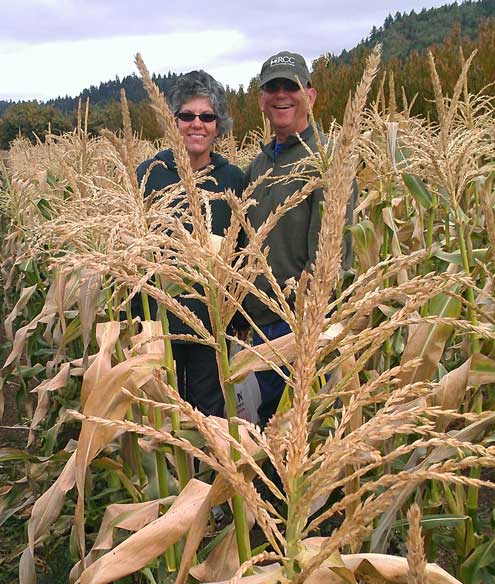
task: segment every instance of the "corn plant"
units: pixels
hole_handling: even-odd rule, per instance
[[[192,577],[201,582],[356,582],[366,579],[381,582],[478,582],[490,572],[491,542],[483,537],[477,494],[480,487],[491,486],[479,469],[495,465],[495,454],[489,435],[494,423],[491,390],[495,377],[492,283],[493,243],[493,104],[487,97],[469,95],[466,80],[472,57],[463,61],[461,75],[452,97],[444,96],[431,61],[439,124],[411,117],[409,103],[400,112],[391,86],[387,105],[383,87],[375,104],[365,112],[366,97],[378,68],[379,52],[373,52],[340,127],[331,127],[329,140],[294,169],[286,180],[303,179],[304,186],[277,208],[257,232],[246,219],[253,186],[238,199],[232,192],[218,193],[232,208],[232,222],[221,241],[211,235],[211,195],[200,188],[206,172],[193,173],[172,115],[139,56],[137,63],[167,144],[173,148],[181,182],[146,199],[133,171],[151,148],[133,137],[123,95],[124,133],[89,139],[81,120],[74,133],[30,147],[22,140],[12,145],[1,207],[12,223],[4,247],[5,288],[17,300],[7,323],[13,345],[4,370],[11,375],[27,362],[36,334],[47,339],[51,358],[41,362],[44,377],[35,389],[39,397],[30,422],[30,448],[34,448],[47,414],[57,431],[69,423],[80,424],[78,440],[50,457],[59,475],[34,503],[27,528],[28,542],[20,561],[20,582],[34,583],[36,550],[60,520],[62,508],[72,505],[71,548],[75,563],[69,579],[80,584],[113,582],[139,571],[146,580],[186,582]],[[279,219],[317,188],[323,189],[322,223],[316,260],[297,282],[277,283],[267,260],[266,237]],[[214,348],[227,407],[227,419],[203,416],[178,394],[170,343],[167,316],[169,311],[185,321],[194,333],[179,338]],[[274,368],[288,383],[283,405],[264,430],[237,417],[233,385],[250,372]],[[264,338],[242,306],[246,294],[253,294],[291,327],[291,334],[255,347],[228,335],[227,325],[238,310]],[[351,228],[356,259],[349,279],[339,272],[347,199],[357,175],[362,193]],[[436,564],[432,524],[453,526],[456,558],[452,576]],[[209,531],[211,509],[231,500],[234,522],[203,550],[201,545]],[[175,298],[180,292],[194,296],[207,305],[213,332]],[[91,531],[98,476],[106,481],[111,495],[125,500],[110,501],[97,513],[98,533]],[[408,537],[401,539],[405,557],[384,555],[403,524],[409,523]],[[73,382],[79,400],[60,408],[54,399]],[[141,296],[146,318],[138,335],[131,300]],[[255,522],[266,543],[252,551],[249,532]],[[273,296],[264,295],[255,285],[261,273],[272,283]],[[160,322],[149,321],[148,298],[160,304]],[[235,339],[244,349],[229,361],[227,343]],[[249,147],[232,158],[245,162],[256,153]],[[248,242],[241,250],[236,246],[241,228]],[[21,458],[21,452],[8,450],[3,459]],[[37,268],[34,276],[21,269],[29,262]],[[237,153],[232,139],[221,148]],[[209,468],[212,480],[205,483],[203,468]],[[29,464],[43,463],[29,454]],[[22,316],[27,322],[13,333]],[[400,514],[409,509],[406,523]]]

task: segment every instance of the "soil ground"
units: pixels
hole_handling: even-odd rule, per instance
[[[27,431],[24,426],[19,424],[17,413],[16,396],[17,389],[12,383],[6,383],[3,389],[4,401],[4,415],[0,425],[0,448],[8,447],[21,448],[25,445],[27,437]]]

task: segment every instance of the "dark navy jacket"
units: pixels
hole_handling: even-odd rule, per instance
[[[139,165],[136,171],[139,185],[141,183],[150,165],[157,160],[164,164],[155,164],[150,173],[145,188],[145,197],[156,191],[177,183],[180,181],[173,155],[173,151],[169,149],[160,152],[150,159],[145,161]],[[221,192],[230,188],[240,197],[244,183],[244,176],[241,170],[219,154],[212,152],[211,157],[212,168],[210,175],[215,179],[217,184],[212,180],[207,180],[201,183],[201,188],[211,192]],[[230,224],[231,216],[231,210],[227,202],[223,200],[212,200],[211,204],[212,216],[212,232],[217,235],[222,236]],[[211,332],[211,328],[206,305],[198,300],[180,297],[176,298],[195,313]],[[169,312],[168,316],[170,325],[170,332],[174,334],[193,334],[192,330],[173,314]],[[157,303],[150,298],[151,315],[152,319],[157,319]],[[144,315],[134,299],[133,304],[133,314]]]

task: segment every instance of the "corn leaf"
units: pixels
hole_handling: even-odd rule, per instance
[[[463,260],[460,251],[450,252],[445,252],[441,249],[437,249],[432,252],[433,256],[438,258],[449,263],[450,264],[454,264],[458,266],[463,267]],[[472,249],[469,255],[470,267],[473,267],[477,265],[477,261],[484,261],[487,254],[489,250],[488,248],[480,248],[478,249]]]
[[[98,323],[96,329],[96,336],[100,349],[92,363],[84,375],[81,391],[81,407],[84,408],[87,399],[102,377],[111,370],[111,357],[120,333],[120,324],[115,321],[104,323]]]
[[[392,235],[392,241],[391,239],[392,249],[392,253],[394,257],[402,255],[402,251],[399,239],[397,226],[393,214],[391,207],[387,206],[382,209],[382,214],[385,225],[388,227]],[[397,282],[400,284],[408,281],[407,270],[401,270],[397,275]],[[378,258],[377,261],[374,265],[378,262]]]
[[[401,492],[394,501],[382,515],[379,520],[371,538],[371,551],[377,551],[383,549],[387,545],[389,534],[395,519],[396,514],[400,508],[404,505],[416,488],[415,484],[411,486],[405,485]],[[452,437],[460,441],[473,442],[481,436],[492,427],[495,421],[495,413],[487,413],[479,420],[471,424],[464,429],[452,432]],[[425,460],[417,465],[417,456],[413,455],[405,468],[412,471],[428,467],[433,464],[443,461],[457,454],[454,448],[446,446],[439,446],[432,451]]]
[[[495,565],[495,538],[491,537],[487,541],[481,545],[477,545],[476,547],[470,555],[461,566],[460,573],[463,582],[468,582],[471,584],[480,584],[489,580],[483,579],[483,568]]]
[[[423,181],[415,175],[406,173],[402,173],[402,178],[407,188],[415,200],[426,210],[431,208],[433,203],[433,199],[431,194]]]
[[[23,288],[19,298],[10,314],[6,317],[4,324],[7,339],[13,340],[13,324],[15,320],[20,313],[27,304],[36,290],[37,286],[34,285],[27,288]]]
[[[162,338],[163,334],[162,324],[158,321],[144,321],[141,323],[142,327],[142,332],[139,334],[131,337],[132,346],[136,349],[139,354],[151,353],[164,355],[164,342]]]
[[[422,364],[399,374],[403,385],[432,378],[435,372],[444,350],[445,344],[454,329],[451,325],[439,323],[427,323],[417,325],[410,330],[410,334],[401,361],[401,366],[418,357],[422,358]],[[462,310],[460,301],[445,294],[441,294],[434,297],[430,303],[429,315],[457,318]]]
[[[352,233],[353,251],[358,258],[360,271],[364,272],[379,262],[379,249],[377,237],[373,223],[369,220],[366,219],[352,226],[348,229]]]
[[[257,346],[244,349],[235,354],[230,363],[231,377],[227,381],[235,383],[241,381],[252,371],[262,371],[270,369],[273,363],[278,366],[285,365],[294,361],[296,357],[296,345],[294,333],[292,332],[271,341],[270,345],[266,343]],[[336,324],[328,328],[321,336],[319,340],[319,346],[323,347],[340,334],[343,329],[342,324]]]
[[[232,578],[240,566],[235,531],[232,524],[232,527],[221,541],[208,556],[205,562],[192,567],[189,571],[191,576],[200,582],[209,582],[219,580]],[[179,584],[178,579],[175,583]]]
[[[61,278],[56,278],[48,290],[44,305],[40,313],[29,323],[18,330],[15,335],[11,352],[5,361],[4,368],[8,367],[12,363],[21,355],[27,340],[37,328],[38,324],[43,323],[49,325],[53,322],[57,313],[69,308],[75,301],[75,294],[76,278],[72,277],[68,284],[62,283]],[[64,292],[68,289],[67,293]]]
[[[239,582],[239,584],[277,584],[280,582],[287,582],[287,580],[283,574],[282,567],[277,564],[272,564],[261,567],[255,567],[255,574],[250,576],[244,577]],[[210,584],[231,584],[233,580],[229,579],[220,581],[210,582]]]
[[[28,545],[21,558],[19,570],[19,580],[20,584],[33,584],[36,582],[34,562],[34,551],[36,543],[41,537],[47,533],[60,514],[65,500],[66,493],[74,487],[76,478],[75,474],[76,456],[74,452],[65,465],[65,466],[58,478],[51,486],[34,504],[28,524]]]
[[[78,304],[81,329],[83,340],[83,359],[86,359],[92,329],[96,315],[98,299],[101,287],[101,275],[92,273],[88,270],[84,270],[81,276],[78,298]]]
[[[192,478],[166,513],[137,532],[132,535],[110,552],[101,557],[81,573],[80,584],[104,584],[113,582],[137,571],[165,552],[169,547],[181,539],[193,525],[198,511],[211,487],[207,484]]]
[[[83,412],[89,416],[97,416],[107,419],[122,420],[131,402],[131,398],[121,391],[124,386],[135,391],[151,377],[154,368],[160,365],[160,356],[148,354],[135,357],[118,364],[102,377],[87,397]],[[102,448],[111,441],[116,432],[115,428],[102,426],[89,420],[83,420],[76,453],[76,481],[79,494],[76,510],[76,524],[78,531],[80,550],[84,555],[84,495],[86,471],[90,463]],[[145,376],[141,374],[144,368]]]
[[[31,421],[27,446],[29,447],[32,443],[34,439],[34,431],[47,414],[50,402],[49,393],[60,389],[64,387],[69,377],[70,366],[67,362],[61,366],[60,371],[52,378],[44,381],[31,391],[38,393],[37,405]]]

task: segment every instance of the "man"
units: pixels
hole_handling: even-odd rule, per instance
[[[308,155],[297,134],[312,150],[316,150],[316,140],[313,129],[309,124],[305,93],[311,107],[315,102],[318,93],[311,85],[310,73],[303,57],[299,54],[283,51],[269,58],[262,66],[259,83],[260,89],[259,102],[261,110],[268,118],[275,136],[270,143],[262,147],[262,151],[248,168],[246,174],[247,184],[254,181],[268,170],[272,170],[270,177],[259,185],[252,194],[258,205],[249,207],[248,218],[256,231],[270,213],[290,195],[303,186],[303,181],[299,179],[284,183],[273,183],[273,178],[289,174],[292,166]],[[300,204],[283,216],[264,241],[270,248],[268,261],[278,283],[283,289],[287,280],[291,278],[298,280],[304,270],[309,270],[315,258],[320,227],[320,203],[323,199],[322,190],[316,190]],[[285,386],[284,380],[273,370],[256,373],[260,387],[262,402],[258,411],[261,425],[265,425],[276,410]],[[245,305],[246,310],[267,337],[271,340],[291,332],[289,326],[253,295],[248,295]],[[349,243],[344,241],[343,268],[350,268],[351,251]],[[271,291],[267,278],[259,277],[255,285],[270,295]],[[254,332],[253,344],[257,345],[264,341]],[[348,209],[348,222],[352,217],[353,200]],[[321,133],[322,141],[328,139]],[[301,91],[297,78],[303,87]]]

